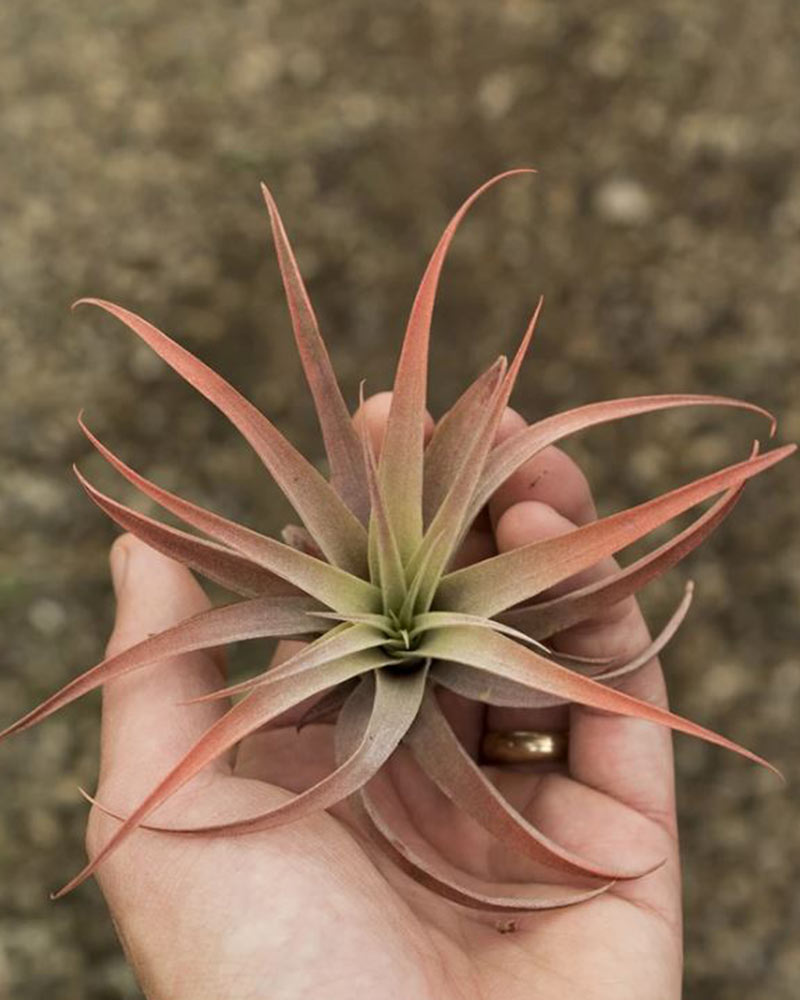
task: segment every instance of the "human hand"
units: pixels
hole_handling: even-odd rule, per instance
[[[515,918],[514,924],[473,914],[431,894],[375,854],[357,831],[345,807],[258,835],[190,838],[141,830],[103,864],[97,875],[127,953],[149,1000],[348,998],[363,994],[394,1000],[597,998],[664,1000],[681,995],[680,885],[669,732],[648,723],[575,706],[568,711],[485,709],[442,692],[442,704],[466,747],[476,753],[483,728],[570,728],[569,772],[489,768],[500,790],[530,820],[567,848],[598,863],[642,865],[664,858],[666,864],[641,880],[618,883],[602,895],[578,906]],[[221,652],[190,654],[124,675],[104,687],[101,767],[98,800],[126,814],[224,710],[222,702],[180,704],[222,686],[225,666]],[[261,812],[318,780],[333,767],[332,726],[311,725],[258,732],[207,770],[158,811],[158,822],[192,826]],[[564,531],[595,516],[585,478],[566,456],[552,447],[527,464],[493,498],[488,515],[465,542],[464,562]],[[111,558],[119,609],[109,651],[117,652],[208,607],[208,602],[191,573],[126,535],[115,544]],[[391,782],[411,821],[449,860],[489,880],[522,881],[531,877],[528,862],[498,851],[497,846],[422,778],[410,758],[399,752],[390,767]],[[603,619],[572,628],[553,642],[560,651],[586,656],[628,656],[647,645],[648,633],[633,599],[615,606]],[[626,680],[624,690],[664,706],[667,695],[655,660]],[[87,839],[90,856],[115,832],[117,822],[95,808],[91,811]],[[387,398],[375,396],[362,414],[375,440],[381,437]],[[573,587],[614,569],[610,560],[569,583]],[[500,431],[505,436],[523,425],[510,410]]]

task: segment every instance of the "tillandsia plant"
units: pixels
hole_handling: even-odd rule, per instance
[[[511,363],[500,357],[461,396],[425,440],[429,332],[440,273],[453,236],[468,209],[482,193],[515,170],[491,179],[468,198],[447,226],[427,266],[410,313],[380,455],[353,422],[337,383],[286,233],[270,192],[263,188],[296,341],[320,423],[330,469],[329,481],[300,454],[261,413],[215,372],[145,320],[105,300],[83,299],[118,318],[224,414],[250,443],[302,521],[277,541],[178,497],[131,469],[80,423],[91,443],[120,474],[149,498],[201,534],[179,530],[122,505],[76,474],[90,498],[122,528],[242,598],[190,618],[91,668],[1,734],[23,730],[114,678],[165,658],[246,639],[280,637],[306,640],[288,659],[263,673],[198,700],[242,695],[196,743],[129,816],[117,816],[119,827],[90,863],[56,895],[77,887],[138,828],[164,830],[146,822],[151,814],[208,765],[262,727],[279,724],[291,709],[310,703],[303,720],[335,722],[337,764],[323,780],[265,812],[201,827],[168,828],[173,835],[239,835],[277,827],[348,800],[362,829],[408,873],[448,899],[477,909],[520,911],[562,906],[592,897],[616,881],[646,874],[622,865],[602,867],[558,845],[507,802],[458,740],[436,695],[439,687],[487,705],[528,708],[575,703],[668,726],[770,764],[722,736],[618,689],[616,685],[654,657],[679,626],[692,594],[689,588],[668,625],[652,643],[624,662],[559,656],[549,641],[556,633],[594,616],[637,591],[692,551],[732,510],[746,481],[791,454],[792,445],[760,454],[757,443],[750,457],[651,500],[573,530],[456,569],[453,556],[494,492],[537,453],[579,430],[653,411],[692,406],[740,407],[775,421],[755,404],[715,395],[644,396],[593,403],[549,417],[496,443],[497,432],[540,313],[541,299]],[[502,844],[560,873],[546,896],[510,884],[505,893],[459,873],[418,838],[403,838],[372,780],[403,743],[433,783]],[[706,500],[719,498],[681,533],[609,577],[555,597],[541,595]]]

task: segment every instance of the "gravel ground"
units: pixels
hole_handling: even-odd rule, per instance
[[[386,387],[415,283],[440,229],[463,196],[492,172],[533,162],[541,176],[514,182],[487,198],[459,236],[436,317],[431,406],[439,412],[480,366],[510,345],[540,291],[548,298],[543,322],[516,403],[530,417],[595,399],[644,392],[717,392],[754,398],[781,415],[781,440],[800,439],[800,353],[797,328],[800,263],[800,6],[792,0],[502,0],[395,4],[386,0],[241,0],[225,5],[209,1],[4,0],[0,15],[0,351],[0,533],[0,707],[9,721],[98,657],[112,614],[105,555],[114,532],[82,495],[68,469],[73,460],[110,486],[75,426],[81,406],[110,443],[145,473],[233,516],[274,531],[286,513],[253,457],[221,418],[111,322],[67,306],[81,294],[101,294],[145,313],[225,373],[313,456],[321,452],[295,360],[257,184],[264,177],[278,196],[350,400],[362,376],[373,389]],[[666,661],[675,708],[754,747],[785,769],[788,790],[740,759],[682,738],[677,743],[687,905],[687,998],[790,1000],[800,994],[800,863],[796,851],[800,780],[797,462],[752,485],[721,534],[645,599],[652,621],[662,620],[689,572],[698,584],[696,607]],[[20,1000],[105,1000],[139,997],[93,885],[54,905],[46,895],[81,863],[84,811],[74,787],[94,781],[99,702],[90,699],[0,750],[0,995]],[[747,415],[652,416],[585,436],[573,443],[606,512],[742,455],[757,425]]]

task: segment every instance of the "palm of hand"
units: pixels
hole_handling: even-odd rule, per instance
[[[680,996],[680,900],[669,735],[649,724],[572,708],[570,775],[496,772],[498,787],[518,809],[560,843],[598,862],[667,863],[644,880],[618,884],[589,903],[509,920],[470,913],[422,889],[374,852],[359,833],[345,808],[263,834],[231,838],[189,838],[142,832],[102,866],[98,877],[144,991],[151,1000],[340,997],[373,995],[390,1000],[463,1000],[567,997],[661,999]],[[100,799],[127,812],[220,712],[218,702],[182,708],[178,703],[220,685],[220,658],[197,653],[121,678],[105,689]],[[255,813],[320,778],[334,763],[331,726],[257,733],[162,809],[156,820],[191,825]],[[579,471],[553,448],[505,485],[493,502],[494,533],[473,532],[465,558],[490,543],[507,549],[591,517],[591,501]],[[447,859],[487,881],[530,881],[534,869],[505,853],[421,779],[411,760],[400,754],[387,779],[408,819]],[[126,537],[115,555],[119,611],[112,647],[120,649],[205,607],[206,599],[187,571]],[[632,601],[605,620],[560,636],[563,651],[602,656],[629,652],[644,645],[646,630]],[[483,710],[451,696],[444,706],[466,746],[474,750],[486,721]],[[491,709],[491,727],[564,725],[561,715]],[[628,681],[630,692],[657,702],[665,699],[660,671],[655,661]],[[87,838],[91,854],[113,831],[114,821],[93,810]],[[543,466],[558,476],[541,477]],[[509,432],[519,418],[508,415]]]

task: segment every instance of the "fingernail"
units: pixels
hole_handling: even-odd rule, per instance
[[[126,545],[115,544],[111,549],[110,558],[110,563],[112,582],[116,596],[119,597],[122,591],[125,580],[129,558],[128,549]]]

